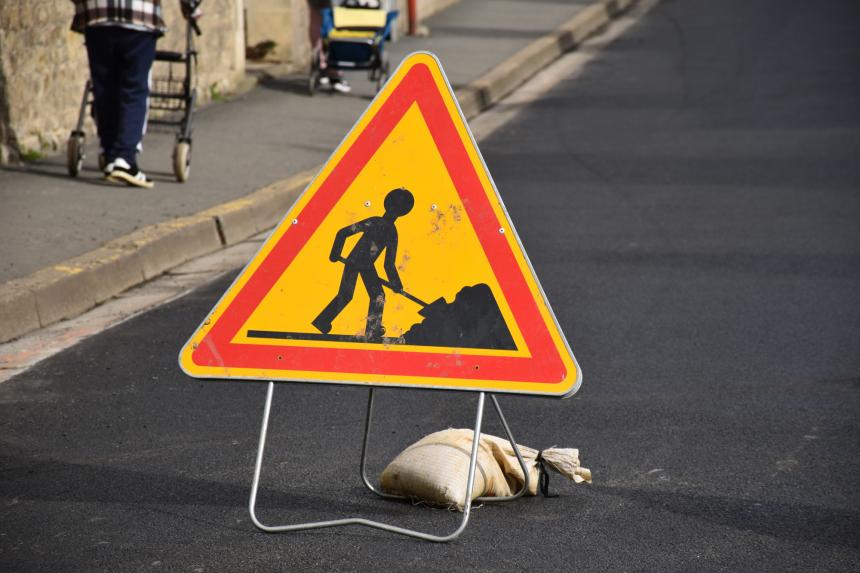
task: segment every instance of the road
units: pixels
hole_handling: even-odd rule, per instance
[[[228,276],[77,345],[0,385],[0,569],[7,571],[268,571],[275,570],[552,571],[585,570],[763,571],[860,569],[858,495],[860,416],[860,162],[860,77],[857,73],[859,5],[847,0],[819,4],[797,1],[664,1],[576,76],[565,79],[482,142],[482,152],[585,375],[581,392],[568,401],[502,397],[502,403],[518,441],[534,447],[577,446],[595,478],[590,487],[552,481],[562,496],[477,508],[465,533],[457,542],[439,546],[357,527],[277,536],[257,532],[249,521],[246,506],[265,385],[189,380],[176,368],[176,351],[229,283]],[[457,518],[448,512],[377,500],[363,489],[357,475],[366,388],[279,385],[260,501],[264,521],[300,521],[358,515],[439,532],[453,529]],[[471,424],[475,396],[384,389],[380,395],[370,472],[376,475],[401,448],[431,431]],[[490,416],[485,431],[501,432]]]

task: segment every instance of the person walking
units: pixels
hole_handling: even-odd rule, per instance
[[[330,88],[341,93],[349,93],[352,89],[343,76],[338,70],[329,69],[327,65],[327,55],[323,44],[321,31],[323,19],[322,14],[323,9],[333,9],[332,0],[307,0],[309,12],[309,26],[308,31],[312,54],[312,57],[319,57],[320,69],[322,74],[319,81],[321,86]]]
[[[105,161],[105,176],[108,180],[150,189],[154,184],[137,166],[137,156],[145,130],[148,107],[150,73],[155,55],[156,42],[166,29],[162,14],[161,0],[72,0],[76,9],[71,29],[84,34],[94,95],[94,112],[97,131]],[[184,18],[198,18],[200,14],[198,8],[199,0],[179,0]]]

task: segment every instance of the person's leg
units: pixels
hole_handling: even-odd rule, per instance
[[[337,295],[331,301],[312,323],[314,327],[324,334],[328,334],[331,329],[331,323],[347,305],[351,301],[353,297],[358,275],[358,271],[351,266],[347,265],[344,270]]]
[[[96,27],[85,29],[85,38],[93,90],[93,109],[100,145],[106,156],[106,161],[112,161],[115,157],[111,155],[116,140],[119,121],[118,72],[116,53],[114,47],[115,36],[113,27]]]
[[[385,330],[382,326],[382,318],[385,301],[385,294],[379,277],[374,268],[360,270],[361,277],[369,296],[369,301],[368,314],[365,335],[369,341],[381,341]]]
[[[123,29],[120,58],[122,73],[119,88],[119,124],[115,148],[116,156],[125,160],[130,165],[136,168],[136,153],[143,134],[148,108],[149,84],[149,75],[154,60],[157,36],[153,33]]]
[[[312,54],[318,54],[319,58],[321,75],[320,81],[322,86],[330,86],[339,91],[346,93],[352,89],[344,79],[343,74],[339,71],[334,69],[328,68],[327,61],[328,55],[321,37],[322,19],[321,6],[315,6],[316,2],[309,2],[309,24],[308,33]]]
[[[328,73],[329,82],[336,91],[343,93],[347,93],[351,92],[351,87],[346,80],[341,72],[337,70],[332,70],[330,69]]]
[[[321,36],[322,17],[320,8],[312,6],[309,6],[309,24],[308,33],[311,50],[313,54],[317,53],[321,54],[322,45]],[[321,66],[324,64],[321,60]]]

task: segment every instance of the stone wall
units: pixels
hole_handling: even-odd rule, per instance
[[[198,21],[203,35],[194,39],[199,52],[198,69],[198,90],[204,103],[214,95],[232,91],[243,77],[245,68],[244,7],[245,0],[204,0],[201,6],[203,17]],[[180,12],[178,0],[162,0],[165,18],[168,28],[166,35],[158,42],[159,49],[184,51],[186,26]]]
[[[72,32],[69,28],[75,10],[70,0],[0,0],[0,164],[60,150],[76,122],[83,88],[88,75],[88,64],[82,35]],[[203,6],[204,16],[201,21],[204,34],[197,42],[200,54],[198,87],[203,101],[233,88],[244,74],[244,45],[243,0],[205,0]],[[159,41],[159,49],[180,49],[184,44],[184,23],[178,7],[178,0],[163,0],[166,21],[169,27],[168,34]]]
[[[5,80],[0,98],[4,112],[0,119],[4,139],[0,144],[0,159],[13,159],[19,154],[30,155],[56,148],[64,140],[75,121],[83,87],[87,77],[87,60],[81,36],[70,31],[69,27],[74,9],[69,0],[1,0],[0,9],[0,72]]]
[[[309,60],[308,21],[308,11],[307,0],[245,0],[246,32],[247,30],[246,43],[250,49],[264,42],[274,42],[274,47],[266,53],[263,59],[270,62],[305,62]]]

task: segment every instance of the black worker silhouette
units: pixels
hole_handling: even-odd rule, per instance
[[[396,266],[398,235],[394,220],[409,213],[414,205],[414,198],[411,192],[402,187],[389,192],[384,199],[385,213],[381,216],[370,217],[341,229],[336,235],[329,257],[332,262],[343,262],[345,266],[337,294],[312,322],[313,326],[326,335],[332,328],[332,322],[352,300],[359,275],[370,298],[365,333],[367,341],[381,341],[383,336],[382,317],[385,300],[383,285],[375,267],[375,262],[385,250],[384,266],[388,283],[395,292],[401,292],[403,288]],[[364,233],[346,258],[341,257],[346,238],[358,233]]]
[[[389,191],[384,200],[384,215],[367,218],[337,231],[329,257],[330,261],[345,264],[337,294],[311,323],[321,334],[302,332],[291,332],[249,329],[247,333],[251,338],[299,340],[319,340],[464,348],[481,348],[516,351],[517,347],[490,286],[484,283],[463,286],[450,304],[441,296],[429,304],[405,291],[396,267],[398,233],[395,224],[396,219],[412,211],[415,197],[405,187]],[[386,298],[384,285],[422,307],[418,314],[423,318],[400,336],[385,338],[382,317]],[[330,334],[332,323],[352,300],[359,275],[369,296],[369,304],[364,334]],[[347,238],[358,233],[363,234],[345,259],[342,254]],[[385,281],[376,272],[375,263],[384,252]]]

